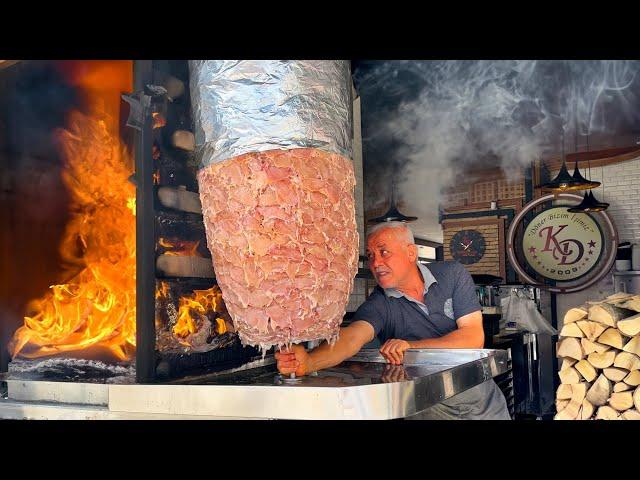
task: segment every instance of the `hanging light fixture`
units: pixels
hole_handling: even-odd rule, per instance
[[[380,223],[394,221],[410,222],[418,219],[418,217],[412,216],[406,216],[399,212],[396,206],[395,197],[395,183],[392,179],[392,187],[391,204],[389,210],[382,216],[373,218],[368,220],[368,223]]]
[[[581,174],[578,167],[578,135],[577,104],[574,111],[575,135],[575,148],[576,156],[574,172],[572,176],[576,183],[575,182],[576,189],[585,190],[595,188],[599,186],[600,182],[588,180],[584,177]]]
[[[591,190],[586,192],[582,201],[579,205],[568,209],[569,212],[574,213],[595,212],[604,211],[609,207],[609,203],[603,202],[598,201],[595,196]],[[591,178],[590,169],[590,159],[588,159],[589,165],[589,178]],[[588,136],[587,134],[587,152],[589,151]],[[600,182],[591,182],[597,184],[596,186],[600,185]],[[604,190],[604,184],[603,187]]]
[[[543,184],[538,187],[544,190],[555,192],[562,192],[578,190],[582,190],[586,188],[594,188],[592,187],[585,187],[588,183],[579,173],[576,161],[576,168],[573,176],[569,174],[564,153],[564,130],[563,128],[562,139],[562,165],[558,174],[552,181]]]

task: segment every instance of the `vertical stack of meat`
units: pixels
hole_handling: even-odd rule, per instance
[[[198,179],[209,248],[212,254],[216,276],[228,309],[242,342],[264,348],[320,339],[335,340],[357,271],[358,245],[353,192],[355,181],[352,163],[346,156],[345,150],[322,143],[320,148],[315,148],[313,139],[291,142],[291,138],[281,138],[287,148],[273,149],[273,134],[265,146],[256,141],[254,146],[229,150],[229,155],[214,155],[215,160],[204,161]],[[337,122],[347,130],[350,118],[338,118]],[[265,95],[263,91],[255,90],[252,99]],[[255,120],[254,115],[246,112],[249,125]],[[220,150],[219,138],[211,138],[212,143]],[[341,138],[350,138],[350,131],[341,131]],[[207,152],[211,153],[211,146],[205,144],[201,151]],[[295,96],[305,95],[298,84]],[[342,77],[335,80],[341,86],[346,83]],[[314,68],[322,69],[322,62],[315,62]],[[246,88],[247,82],[238,82],[240,88]],[[223,107],[218,113],[224,119],[225,111]],[[313,93],[314,85],[305,85]],[[193,108],[201,115],[204,109]],[[273,128],[274,119],[266,128]]]

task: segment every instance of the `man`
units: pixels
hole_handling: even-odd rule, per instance
[[[362,347],[377,336],[382,344],[380,352],[393,369],[400,370],[405,350],[412,348],[482,348],[484,344],[481,309],[476,297],[474,284],[470,275],[462,265],[456,262],[441,262],[424,265],[417,263],[418,253],[411,230],[403,222],[387,222],[375,226],[370,230],[367,241],[367,253],[370,268],[379,285],[357,311],[351,324],[341,329],[339,338],[332,347],[325,343],[308,353],[300,344],[287,351],[275,354],[279,371],[283,374],[294,373],[299,376],[336,365],[356,354]],[[495,382],[491,379],[444,401],[411,418],[420,419],[510,419],[505,399]],[[396,372],[391,378],[403,379]]]

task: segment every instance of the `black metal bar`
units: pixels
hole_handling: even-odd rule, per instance
[[[556,349],[558,337],[553,335],[552,339],[553,339],[551,347],[552,353],[552,370],[551,374],[553,375],[553,391],[556,391],[560,383],[558,373],[558,361]],[[555,293],[550,293],[551,324],[554,329],[558,329],[557,302],[557,298]]]
[[[146,114],[141,132],[136,130],[135,156],[136,174],[136,270],[136,379],[138,383],[152,382],[155,378],[156,357],[155,352],[155,224],[153,184],[152,135],[152,115]],[[134,91],[143,93],[145,85],[152,83],[152,60],[134,61]]]

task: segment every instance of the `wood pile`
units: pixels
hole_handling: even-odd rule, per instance
[[[569,310],[564,317],[564,322],[557,348],[560,366],[559,376],[561,383],[556,394],[556,420],[640,420],[640,295],[618,293],[599,301],[593,301]]]

